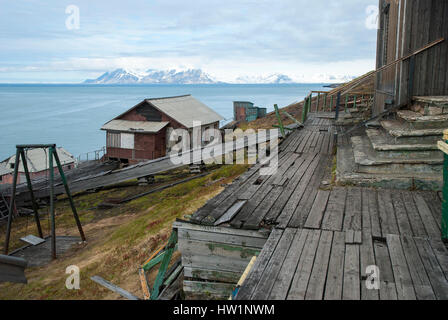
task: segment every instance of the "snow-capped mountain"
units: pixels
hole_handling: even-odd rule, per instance
[[[210,76],[199,69],[191,69],[183,71],[171,70],[160,70],[150,69],[144,72],[129,71],[124,69],[118,69],[111,72],[107,72],[96,79],[90,79],[85,81],[86,84],[208,84],[219,83],[213,79]]]
[[[235,83],[246,84],[283,84],[294,83],[294,82],[289,76],[282,74],[270,74],[272,75],[264,76],[242,76],[238,77],[235,81]]]
[[[221,83],[244,84],[280,84],[303,83],[341,83],[353,80],[355,76],[345,75],[316,74],[311,77],[304,75],[293,75],[293,76],[277,73],[259,76],[240,76],[235,79],[224,82],[219,81],[214,77],[204,72],[200,69],[177,70],[173,69],[169,70],[163,70],[149,69],[143,72],[134,71],[123,69],[116,69],[116,70],[104,73],[99,77],[95,79],[90,79],[83,82],[87,84],[214,84]]]

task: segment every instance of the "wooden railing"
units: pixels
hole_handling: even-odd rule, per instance
[[[302,124],[306,121],[310,112],[313,112],[313,105],[314,107],[314,112],[331,112],[336,111],[336,119],[341,107],[341,103],[342,99],[341,92],[332,92],[334,93],[323,91],[311,91],[305,98],[303,103],[302,120]],[[373,98],[373,94],[366,92],[351,92],[344,95],[345,101],[344,109],[346,113],[349,108],[349,105],[352,104],[352,107],[355,108],[360,104],[364,103],[368,101]],[[317,94],[317,97],[312,95]]]
[[[443,176],[443,189],[442,210],[442,217],[441,226],[442,236],[442,240],[447,241],[448,239],[448,130],[444,130],[443,141],[438,141],[438,148],[444,153]]]

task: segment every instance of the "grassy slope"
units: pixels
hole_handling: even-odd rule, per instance
[[[28,285],[14,284],[0,284],[0,299],[117,299],[119,296],[101,287],[89,279],[92,275],[98,275],[127,290],[138,297],[142,296],[137,270],[149,255],[164,243],[169,236],[172,224],[176,218],[180,218],[193,213],[209,199],[215,196],[223,190],[222,184],[229,183],[246,170],[248,166],[235,165],[231,166],[223,166],[208,175],[107,210],[94,209],[98,204],[109,198],[122,198],[145,191],[153,187],[132,187],[112,189],[92,194],[79,195],[75,200],[84,228],[88,240],[87,244],[80,244],[47,266],[27,269]],[[60,200],[56,206],[58,235],[78,235],[67,200]],[[77,265],[81,270],[81,290],[66,290],[65,285],[66,275],[65,270],[68,265]],[[12,238],[14,239],[13,246],[19,246],[18,238],[25,234],[36,233],[30,217],[27,230],[26,225],[26,218],[20,218],[14,221]],[[153,270],[148,278],[151,283],[154,279],[157,270]],[[43,224],[48,235],[48,229],[46,218]],[[0,234],[4,234],[4,226],[2,226]]]

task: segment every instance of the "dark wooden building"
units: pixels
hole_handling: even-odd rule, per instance
[[[411,100],[413,96],[437,96],[448,95],[448,0],[379,0],[379,25],[377,47],[377,69],[408,55],[424,47],[430,43],[441,38],[446,40],[415,56],[415,59],[407,59],[388,68],[384,71],[378,73],[375,82],[376,98],[374,114],[383,111],[386,104],[400,105],[405,104]]]
[[[131,164],[146,160],[151,160],[165,156],[170,147],[169,140],[172,130],[181,128],[189,131],[191,136],[193,132],[194,121],[201,121],[201,136],[192,137],[191,146],[195,138],[197,145],[201,145],[205,144],[207,139],[203,137],[202,133],[208,129],[219,129],[219,121],[224,119],[222,117],[207,106],[190,95],[173,97],[146,99],[122,114],[105,124],[101,129],[106,131],[107,139],[106,137],[107,156],[108,158]]]

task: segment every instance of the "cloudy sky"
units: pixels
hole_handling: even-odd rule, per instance
[[[366,21],[371,20],[371,6],[377,6],[378,0],[219,0],[61,0],[0,0],[0,82],[79,82],[116,68],[137,69],[200,68],[221,80],[226,81],[245,75],[252,76],[282,73],[307,82],[318,79],[325,75],[359,75],[373,69],[375,57],[376,29],[366,27]],[[76,15],[79,8],[79,21]]]

